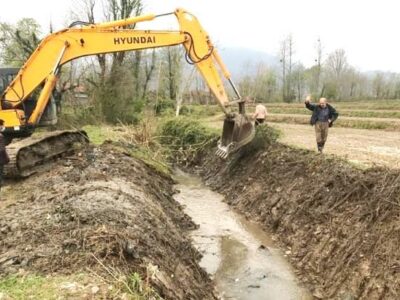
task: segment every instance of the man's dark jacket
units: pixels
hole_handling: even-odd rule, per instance
[[[313,113],[311,117],[310,122],[311,125],[315,125],[317,121],[319,112],[322,108],[317,104],[305,103],[306,108],[312,111],[313,111]],[[329,110],[329,119],[331,120],[330,127],[332,126],[334,121],[338,118],[339,114],[338,113],[330,104],[326,104]]]

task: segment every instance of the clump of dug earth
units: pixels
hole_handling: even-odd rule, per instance
[[[179,205],[173,198],[173,182],[170,177],[150,167],[112,144],[99,147],[88,146],[79,153],[56,162],[50,171],[34,175],[26,180],[12,184],[9,192],[13,199],[0,204],[0,276],[15,274],[22,269],[26,272],[49,275],[56,274],[75,274],[81,271],[107,275],[106,269],[118,270],[122,274],[139,273],[142,278],[148,280],[158,295],[165,299],[215,299],[213,285],[207,274],[198,265],[200,255],[191,245],[186,233],[195,226]],[[154,266],[151,278],[148,273],[148,266]]]

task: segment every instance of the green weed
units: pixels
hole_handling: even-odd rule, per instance
[[[209,141],[217,137],[215,133],[191,118],[180,117],[180,118],[169,119],[162,124],[159,130],[160,139],[161,143],[167,145],[174,150],[193,148],[201,147],[202,146]]]
[[[117,136],[115,132],[111,129],[113,128],[103,125],[87,125],[82,128],[88,135],[90,142],[96,145],[100,145],[101,144],[106,140],[115,140]]]
[[[8,276],[0,280],[0,292],[13,299],[20,300],[29,298],[34,299],[55,299],[56,292],[55,287],[48,283],[45,277],[39,276],[31,275],[26,277]]]

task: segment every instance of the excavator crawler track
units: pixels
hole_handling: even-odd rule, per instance
[[[88,143],[88,138],[86,132],[82,131],[74,131],[56,131],[40,134],[13,142],[6,147],[8,154],[10,158],[10,162],[4,167],[4,176],[7,178],[18,178],[27,177],[39,171],[43,165],[61,156],[72,152],[80,145]]]

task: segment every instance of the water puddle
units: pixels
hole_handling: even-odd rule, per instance
[[[258,300],[262,299],[291,300],[307,300],[312,298],[306,290],[299,286],[290,266],[280,251],[274,247],[271,239],[258,225],[247,220],[233,211],[223,200],[223,196],[212,191],[202,183],[201,179],[176,169],[175,178],[178,182],[177,189],[181,192],[175,195],[176,200],[185,206],[185,211],[200,227],[191,234],[195,245],[203,255],[200,265],[212,276],[221,295],[222,299],[235,299]]]

